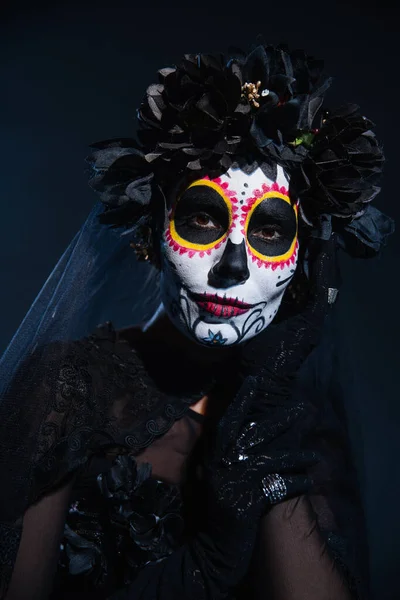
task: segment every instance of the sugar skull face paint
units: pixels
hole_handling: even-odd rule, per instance
[[[269,180],[260,168],[249,175],[238,169],[230,169],[225,175],[213,180],[206,178],[193,182],[178,198],[170,211],[166,211],[161,250],[162,261],[161,290],[164,306],[171,319],[183,332],[202,344],[213,345],[232,345],[252,337],[262,331],[273,319],[280,305],[284,292],[295,272],[298,253],[298,222],[297,205],[289,197],[289,182],[282,168],[278,166],[277,181]]]

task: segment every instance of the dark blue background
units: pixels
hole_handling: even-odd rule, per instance
[[[176,62],[184,52],[225,51],[230,44],[247,48],[260,33],[271,43],[285,41],[292,47],[301,47],[326,61],[326,70],[336,78],[328,98],[332,106],[347,100],[361,104],[364,113],[377,123],[377,134],[384,143],[387,160],[384,188],[377,205],[399,221],[397,141],[399,133],[397,38],[399,34],[398,22],[388,2],[301,2],[293,0],[225,2],[141,2],[114,0],[107,2],[59,0],[55,7],[53,2],[33,2],[29,8],[20,3],[3,2],[0,12],[0,180],[1,184],[0,241],[0,279],[1,283],[0,352],[5,347],[56,261],[96,200],[87,186],[83,160],[91,141],[133,134],[135,110],[147,85],[154,81],[157,68]],[[354,397],[347,408],[362,482],[370,538],[372,579],[376,600],[393,600],[400,597],[395,585],[400,564],[399,470],[398,466],[400,411],[399,376],[399,236],[394,236],[380,258],[367,261],[343,259],[344,282],[339,309],[345,350],[357,373]]]

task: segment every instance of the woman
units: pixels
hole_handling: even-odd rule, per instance
[[[319,369],[331,361],[325,334],[338,291],[336,248],[340,246],[356,257],[375,255],[393,228],[391,220],[371,206],[384,158],[368,121],[350,104],[331,114],[322,110],[323,96],[331,81],[321,78],[322,64],[300,52],[260,45],[248,55],[229,56],[186,55],[179,66],[160,70],[160,82],[150,86],[139,110],[139,144],[130,138],[94,144],[90,159],[92,187],[99,192],[105,211],[96,206],[43,288],[2,359],[0,421],[2,501],[0,508],[0,553],[2,597],[12,600],[51,598],[216,599],[221,598],[326,599],[368,598],[362,511],[344,423],[334,388],[335,379]],[[142,325],[117,329],[110,323],[94,328],[106,312],[121,322],[128,305],[130,320]],[[149,320],[142,317],[158,305]],[[131,318],[134,298],[139,307]],[[136,262],[136,255],[154,266]]]

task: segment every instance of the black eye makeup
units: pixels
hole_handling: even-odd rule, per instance
[[[187,189],[182,195],[178,201],[173,216],[173,220],[176,233],[182,238],[190,243],[204,245],[212,243],[216,241],[223,236],[229,228],[230,224],[230,215],[228,207],[222,196],[214,189],[206,185],[197,185]]]
[[[260,254],[271,257],[280,256],[288,252],[297,233],[297,220],[295,211],[289,203],[278,197],[269,197],[258,204],[250,216],[247,228],[247,236],[250,246]]]

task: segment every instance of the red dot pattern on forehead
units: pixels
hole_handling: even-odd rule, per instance
[[[287,188],[285,186],[281,186],[276,182],[274,182],[271,186],[265,183],[262,184],[262,189],[257,189],[253,190],[252,194],[255,200],[260,197],[264,194],[268,192],[273,191],[279,192],[287,196],[289,196],[289,192]]]
[[[204,179],[210,181],[211,181],[220,187],[229,198],[234,198],[234,202],[237,203],[237,192],[229,188],[229,183],[230,182],[226,181],[223,182],[221,177],[218,177],[211,180],[208,176],[205,176]]]

